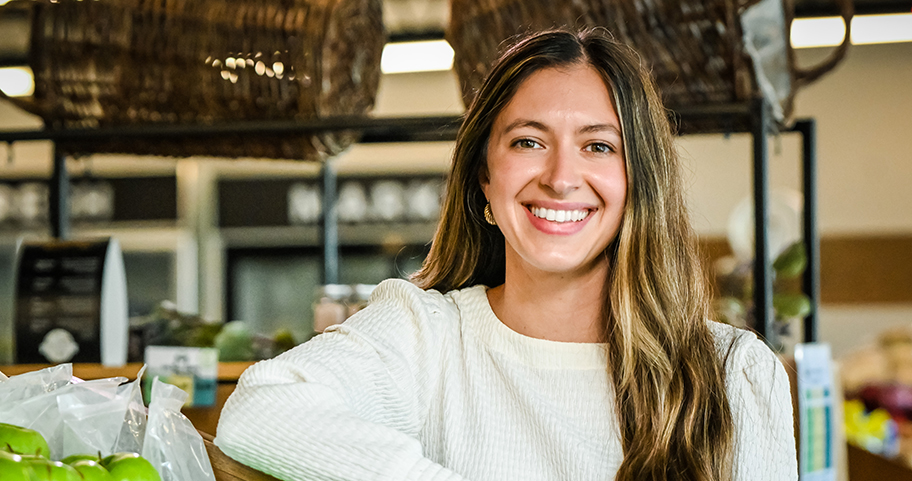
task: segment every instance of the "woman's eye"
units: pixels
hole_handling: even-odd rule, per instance
[[[536,141],[529,139],[520,139],[514,142],[514,146],[525,149],[531,149],[538,148],[540,145]]]
[[[605,143],[596,142],[591,144],[587,146],[587,150],[596,153],[609,153],[613,152],[613,148],[609,145]]]

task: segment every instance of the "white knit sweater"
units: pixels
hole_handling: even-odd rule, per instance
[[[274,359],[257,363],[246,371],[222,411],[215,442],[229,457],[285,480],[573,480],[612,480],[622,460],[622,449],[602,345],[545,341],[520,335],[501,323],[490,308],[483,285],[441,295],[435,291],[424,291],[402,280],[389,280],[377,286],[370,306],[344,323]],[[754,336],[722,324],[710,322],[720,353],[737,337],[727,365],[727,387],[736,429],[734,467],[736,480],[798,480],[791,401],[787,376],[774,354]]]

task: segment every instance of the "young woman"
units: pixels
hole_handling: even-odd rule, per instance
[[[797,480],[797,466],[787,374],[772,352],[753,335],[709,320],[709,294],[696,253],[667,115],[638,56],[599,28],[580,32],[552,31],[528,37],[504,52],[467,112],[457,140],[445,204],[428,259],[411,283],[392,279],[377,287],[370,306],[339,326],[282,355],[247,369],[222,412],[216,442],[229,456],[282,479],[483,480]]]

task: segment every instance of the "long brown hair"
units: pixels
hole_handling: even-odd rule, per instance
[[[423,268],[412,278],[418,285],[443,292],[477,284],[496,286],[504,282],[505,247],[502,232],[484,221],[483,210],[486,200],[479,181],[484,170],[491,125],[525,79],[538,70],[584,64],[598,70],[610,92],[621,121],[627,172],[628,196],[618,237],[605,249],[611,268],[605,294],[604,339],[608,355],[608,372],[616,394],[616,407],[624,455],[616,480],[671,480],[720,481],[730,479],[733,436],[733,423],[725,388],[724,359],[718,355],[706,321],[710,312],[709,292],[687,213],[672,131],[664,108],[646,68],[633,50],[617,41],[603,28],[578,31],[555,30],[528,36],[503,52],[467,111],[455,144],[453,163],[439,225]]]

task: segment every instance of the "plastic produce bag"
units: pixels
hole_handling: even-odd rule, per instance
[[[0,416],[21,401],[55,390],[68,384],[72,377],[72,364],[62,364],[53,367],[21,374],[10,378],[1,385],[0,390]]]
[[[0,383],[0,421],[36,430],[44,436],[50,448],[50,458],[56,461],[73,454],[94,454],[100,452],[103,457],[118,452],[136,452],[149,460],[165,481],[215,481],[215,476],[201,435],[180,411],[189,394],[178,388],[154,379],[148,415],[142,399],[141,378],[145,369],[141,370],[136,380],[129,382],[123,377],[85,381],[72,377],[72,364],[61,365],[19,375]]]
[[[57,366],[15,376],[0,385],[0,421],[36,430],[44,436],[49,444],[51,459],[60,459],[69,455],[100,452],[105,455],[120,451],[141,451],[145,410],[142,404],[139,382],[125,383],[128,378],[120,377],[85,381],[72,377],[72,364],[63,364]]]
[[[188,394],[175,386],[164,383],[155,378],[152,387],[145,441],[141,455],[148,460],[158,469],[163,481],[215,481],[215,476],[202,437],[180,410],[188,398]]]
[[[127,396],[127,407],[121,428],[121,431],[112,449],[113,452],[132,452],[141,453],[145,436],[147,417],[147,410],[143,401],[141,379],[146,368],[144,365],[139,372],[135,381],[130,384],[129,392]]]
[[[128,383],[122,377],[75,383],[69,386],[57,396],[58,408],[64,425],[62,431],[62,456],[100,452],[105,455],[121,451],[140,452],[142,448],[143,435],[145,420],[145,409],[142,403],[140,381],[143,371],[141,370],[136,380]]]
[[[62,433],[63,424],[57,405],[57,396],[70,385],[72,377],[72,365],[65,364],[12,377],[7,381],[0,384],[0,422],[7,423],[36,430],[44,436],[48,443],[52,457],[61,455],[63,450]]]
[[[54,439],[48,439],[52,456],[61,458],[74,454],[83,454],[99,452],[108,455],[120,431],[127,404],[118,391],[120,386],[127,378],[111,378],[101,380],[76,383],[63,388],[56,393],[56,404],[61,425]]]

